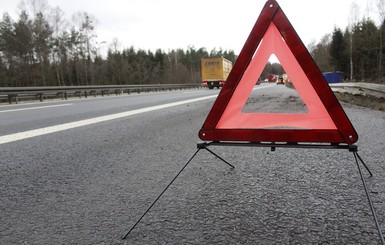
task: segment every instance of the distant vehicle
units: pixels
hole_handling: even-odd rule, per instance
[[[287,74],[283,74],[282,77],[283,75],[283,81],[285,84],[290,81],[290,80]]]
[[[277,78],[278,80],[278,75],[274,74],[268,74],[267,78],[268,82],[276,82]]]
[[[203,84],[207,85],[209,89],[213,89],[215,87],[219,88],[223,86],[232,68],[232,62],[222,57],[218,58],[202,58],[201,60],[201,64],[202,84]]]
[[[286,75],[288,74],[281,74],[283,75],[279,75],[276,83],[278,84],[276,85],[281,84],[286,84],[289,80],[288,76]]]
[[[276,81],[277,86],[279,84],[284,84],[283,80],[283,76],[281,75],[279,75]]]

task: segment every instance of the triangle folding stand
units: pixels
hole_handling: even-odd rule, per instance
[[[345,149],[353,153],[369,204],[382,244],[385,245],[384,239],[365,179],[361,170],[360,163],[365,167],[369,174],[373,176],[369,169],[357,152],[358,148],[354,143],[358,140],[358,136],[353,126],[320,71],[282,10],[275,0],[268,0],[265,5],[250,34],[239,56],[200,131],[198,136],[205,142],[197,144],[197,150],[194,154],[140,218],[122,238],[126,238],[189,164],[200,150],[204,149],[218,158],[232,168],[235,167],[208,148],[212,146],[231,146],[270,147],[273,152],[278,147],[294,148]],[[241,110],[252,90],[271,54],[275,54],[284,68],[298,93],[306,105],[308,112],[300,114],[266,113],[243,113]]]

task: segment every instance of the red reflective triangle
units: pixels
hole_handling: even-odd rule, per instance
[[[289,21],[278,4],[275,0],[269,0],[265,5],[222,89],[199,133],[201,139],[207,141],[251,141],[274,142],[314,142],[341,143],[354,144],[358,139],[358,135],[326,81]],[[308,113],[296,114],[262,113],[242,113],[242,109],[271,54],[275,54],[290,78],[298,93],[307,106]],[[279,127],[286,127],[283,129],[275,129]]]

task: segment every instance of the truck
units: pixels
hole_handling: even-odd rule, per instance
[[[223,86],[232,68],[232,62],[222,57],[218,57],[220,58],[202,58],[201,61],[201,66],[202,84],[206,85],[209,89],[213,89],[215,87],[219,88]]]
[[[278,75],[274,74],[268,74],[267,79],[268,82],[276,82],[278,78]]]

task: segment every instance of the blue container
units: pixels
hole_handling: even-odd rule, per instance
[[[328,83],[339,83],[343,82],[345,74],[342,72],[337,71],[335,72],[326,72],[322,74],[327,82]]]

